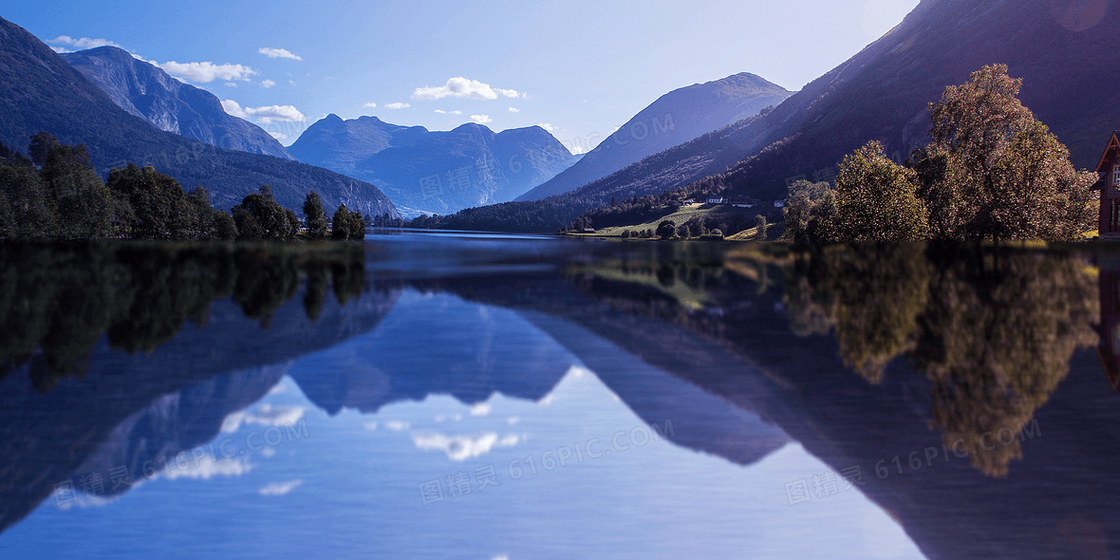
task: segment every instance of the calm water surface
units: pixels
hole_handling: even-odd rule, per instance
[[[853,248],[803,256],[733,244],[577,243],[544,238],[407,234],[371,236],[363,249],[322,254],[257,247],[5,247],[3,376],[0,381],[3,460],[0,464],[0,558],[1112,558],[1118,555],[1114,478],[1120,411],[1116,354],[1120,260],[1105,251],[913,246]]]

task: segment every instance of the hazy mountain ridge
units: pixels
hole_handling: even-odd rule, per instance
[[[63,53],[62,57],[104,91],[120,107],[131,114],[143,118],[165,132],[171,132],[223,148],[289,159],[294,159],[280,143],[259,126],[226,113],[218,97],[207,91],[184,83],[172,77],[161,69],[134,57],[129,53],[116,47],[106,46],[72,53]]]
[[[577,160],[559,141],[539,126],[507,130],[497,134],[483,125],[468,123],[449,131],[429,131],[422,127],[407,127],[386,123],[373,116],[344,121],[333,114],[311,125],[288,151],[302,162],[325,167],[376,184],[398,205],[409,214],[430,213],[446,214],[465,208],[508,201],[549,179],[573,164]]]
[[[552,179],[518,198],[518,201],[535,200],[571,191],[612,174],[646,157],[687,142],[757,114],[766,108],[780,103],[794,94],[754,74],[740,73],[723,79],[684,87],[665,94],[640,112],[602,142],[580,162]]]
[[[64,143],[86,145],[95,169],[104,176],[111,168],[133,163],[152,166],[176,179],[188,190],[200,185],[209,189],[216,207],[228,209],[265,184],[270,185],[278,202],[288,208],[300,209],[307,192],[318,191],[328,211],[343,203],[364,213],[397,215],[395,205],[373,185],[305,164],[273,157],[223,149],[161,130],[118,107],[109,96],[47,46],[21,27],[0,18],[0,142],[26,154],[30,137],[44,129]]]

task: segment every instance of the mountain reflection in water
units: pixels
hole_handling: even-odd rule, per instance
[[[938,245],[836,247],[808,254],[770,246],[694,243],[586,244],[537,239],[496,240],[406,235],[308,250],[261,245],[2,247],[0,419],[4,450],[0,474],[0,546],[26,547],[40,517],[56,507],[60,481],[99,504],[147,491],[139,485],[111,483],[110,470],[145,481],[173,477],[169,466],[248,424],[292,428],[295,421],[319,422],[298,403],[307,402],[327,418],[378,417],[407,403],[425,410],[447,394],[484,419],[495,402],[548,403],[575,371],[589,370],[606,391],[674,447],[722,459],[756,479],[804,449],[832,473],[829,487],[808,462],[762,486],[788,515],[818,514],[859,494],[897,523],[910,543],[874,548],[886,557],[975,558],[1109,558],[1119,554],[1120,524],[1109,513],[1120,498],[1109,484],[1120,414],[1114,393],[1120,381],[1120,258],[1107,250]],[[746,527],[777,515],[708,498],[702,481],[678,480],[663,491],[699,510],[677,521],[690,528],[641,554],[653,558],[701,548],[717,555],[748,545],[765,557],[797,556],[787,534],[756,535]],[[457,471],[463,459],[516,451],[528,438],[515,427],[540,421],[511,416],[505,427],[454,436],[407,423],[363,422],[367,429],[408,431],[418,447],[443,448]],[[302,477],[262,488],[260,495],[285,495],[336,467],[304,463]],[[587,404],[578,418],[542,415],[585,434],[611,414]],[[539,558],[573,546],[569,536],[533,526]],[[687,523],[705,514],[745,528],[699,536]],[[598,506],[584,493],[576,503],[556,494],[555,512],[585,517]],[[597,549],[602,557],[628,557],[652,543],[620,540]],[[213,472],[248,472],[253,464],[240,456],[213,461]],[[583,483],[600,493],[618,482],[604,471]],[[306,399],[273,405],[269,397],[287,386]],[[629,509],[631,518],[601,519],[599,525],[630,526],[644,515]],[[402,504],[368,505],[378,518],[390,518]],[[347,454],[314,437],[306,443],[325,455]],[[826,532],[817,541],[840,543],[854,536]],[[100,493],[89,487],[91,473],[101,473]],[[406,452],[392,447],[380,450],[386,459]],[[311,546],[311,534],[287,546]],[[504,478],[509,460],[494,463]]]

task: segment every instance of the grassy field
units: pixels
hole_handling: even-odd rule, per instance
[[[620,237],[623,231],[641,231],[647,229],[656,230],[661,221],[670,220],[679,226],[696,217],[703,216],[736,215],[752,215],[758,211],[753,209],[737,208],[727,205],[700,204],[698,203],[681,207],[677,212],[646,223],[628,226],[612,227],[603,228],[596,231],[595,236],[606,237]]]

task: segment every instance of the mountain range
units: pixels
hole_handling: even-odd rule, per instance
[[[511,200],[570,167],[577,160],[559,141],[538,125],[495,133],[483,125],[468,123],[449,131],[431,131],[419,126],[408,127],[386,123],[375,117],[344,120],[332,114],[310,126],[288,150],[297,160],[377,184],[407,214],[433,213],[445,214],[466,208]]]
[[[793,93],[754,74],[739,73],[720,80],[684,87],[665,94],[640,112],[600,143],[579,162],[550,180],[516,199],[520,201],[535,200],[571,191],[626,167],[644,158],[757,114],[768,107],[778,105]]]
[[[1100,77],[1101,69],[1120,67],[1120,53],[1111,34],[1120,24],[1120,10],[1108,9],[1101,2],[970,0],[923,0],[898,26],[840,65],[809,84],[774,108],[658,153],[572,191],[535,201],[519,202],[469,210],[446,220],[445,227],[549,232],[569,223],[585,210],[609,204],[611,200],[655,194],[687,186],[697,194],[731,193],[776,200],[786,197],[788,184],[798,179],[831,180],[844,156],[872,139],[884,143],[887,155],[901,163],[912,149],[928,142],[929,103],[939,100],[946,86],[965,83],[972,72],[992,63],[1007,63],[1011,77],[1024,79],[1020,100],[1069,147],[1073,164],[1080,168],[1093,167],[1108,136],[1120,120],[1120,92]]]
[[[898,26],[844,63],[812,82],[772,112],[724,134],[724,142],[747,144],[749,157],[717,184],[732,191],[784,198],[787,179],[827,177],[844,156],[871,139],[883,142],[887,154],[902,162],[911,150],[928,142],[929,122],[928,103],[938,101],[946,86],[964,83],[975,70],[992,63],[1008,64],[1010,76],[1024,80],[1020,100],[1070,148],[1072,163],[1079,168],[1094,168],[1104,143],[1120,119],[1120,93],[1099,77],[1101,69],[1120,66],[1120,54],[1114,46],[1113,32],[1120,23],[1120,12],[1097,2],[1030,0],[1007,2],[1000,0],[923,0]],[[680,168],[689,157],[687,149],[672,156],[672,167]]]
[[[276,200],[286,207],[299,210],[307,193],[317,190],[329,212],[342,203],[366,214],[399,216],[393,203],[374,185],[306,164],[270,156],[225,149],[158,129],[149,122],[122,110],[112,98],[50,48],[24,29],[0,18],[0,143],[26,153],[32,135],[44,130],[67,144],[85,144],[96,170],[104,176],[110,169],[133,163],[152,166],[173,177],[188,190],[200,185],[208,189],[216,207],[228,209],[265,184],[271,186]]]
[[[257,125],[226,113],[219,99],[210,92],[184,83],[172,77],[160,68],[136,58],[122,49],[110,45],[82,51],[62,54],[63,58],[104,91],[120,107],[132,115],[145,119],[160,129],[224,148],[294,160],[279,142]]]

